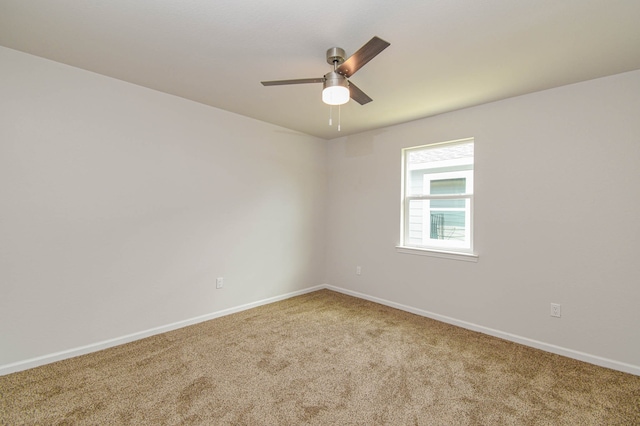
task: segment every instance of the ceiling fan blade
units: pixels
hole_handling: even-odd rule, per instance
[[[372,99],[367,95],[353,83],[349,82],[350,97],[361,105],[363,105],[372,101]]]
[[[340,74],[349,77],[352,75],[391,44],[375,36],[371,40],[364,45],[335,70]]]
[[[322,83],[326,80],[323,78],[309,78],[307,79],[297,79],[289,80],[267,81],[262,81],[261,84],[265,86],[284,85],[296,84],[317,83]]]

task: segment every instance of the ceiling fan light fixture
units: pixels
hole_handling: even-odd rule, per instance
[[[322,94],[322,98],[323,102],[329,105],[341,105],[347,103],[349,99],[349,90],[342,86],[333,86],[324,88]]]
[[[325,79],[322,97],[323,102],[329,105],[341,105],[347,103],[350,98],[350,93],[347,78],[335,72],[331,72],[325,75]]]

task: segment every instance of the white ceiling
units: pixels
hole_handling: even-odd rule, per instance
[[[0,45],[15,49],[320,137],[330,139],[500,99],[640,68],[640,0],[378,0],[322,1],[272,0],[267,2],[235,0],[0,0]],[[263,87],[259,81],[319,77],[332,69],[325,61],[325,50],[335,46],[344,48],[349,56],[375,34],[392,44],[350,79],[375,101],[363,106],[352,101],[341,108],[341,132],[336,131],[334,107],[334,127],[328,125],[329,107],[321,102],[321,84]]]

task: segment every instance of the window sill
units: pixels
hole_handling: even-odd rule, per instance
[[[478,262],[479,255],[472,253],[456,252],[422,248],[411,247],[401,246],[396,246],[396,251],[400,253],[433,257],[455,260],[471,262]]]

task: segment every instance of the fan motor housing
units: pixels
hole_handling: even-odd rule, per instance
[[[331,65],[338,64],[336,65],[341,65],[345,60],[346,53],[345,53],[344,49],[338,47],[334,47],[327,50],[326,54],[327,62]]]
[[[334,86],[338,86],[349,87],[348,79],[344,76],[334,71],[332,71],[324,75],[325,82],[324,83],[324,88]]]

